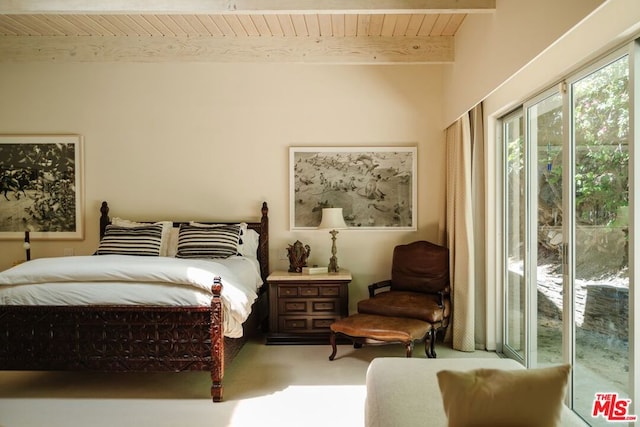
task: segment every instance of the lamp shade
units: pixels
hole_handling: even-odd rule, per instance
[[[344,220],[342,208],[322,208],[322,218],[321,222],[318,227],[320,229],[346,229],[347,226]]]

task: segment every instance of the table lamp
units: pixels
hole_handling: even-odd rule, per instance
[[[322,218],[318,229],[331,229],[330,233],[332,237],[332,241],[331,256],[328,268],[328,272],[338,272],[339,268],[336,255],[337,251],[336,244],[336,236],[338,233],[337,229],[346,229],[347,227],[343,215],[342,208],[322,208]]]

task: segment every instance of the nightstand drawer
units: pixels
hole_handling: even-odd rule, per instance
[[[337,314],[334,316],[326,316],[314,318],[305,317],[283,316],[279,316],[279,331],[284,333],[293,332],[315,332],[326,333],[328,330],[331,324],[341,317]]]
[[[280,299],[278,303],[279,307],[279,313],[285,314],[288,313],[305,313],[308,311],[309,307],[308,301],[303,299]]]
[[[310,314],[331,312],[330,313],[340,313],[340,301],[337,299],[312,299],[290,298],[278,300],[278,313],[282,314],[297,313],[306,313]]]
[[[319,296],[326,297],[336,297],[340,296],[340,286],[320,286],[322,287],[314,286],[281,286],[278,287],[278,297],[315,297]]]
[[[296,286],[278,286],[278,297],[295,297],[299,296],[298,287]]]
[[[339,312],[339,301],[334,299],[335,300],[330,300],[312,301],[312,312]]]
[[[308,328],[308,318],[298,318],[286,317],[282,316],[284,317],[280,317],[279,325],[279,329],[283,332],[306,331]]]
[[[299,288],[299,292],[300,296],[305,297],[312,297],[320,295],[319,288],[315,286],[302,286],[300,287]]]
[[[319,291],[320,296],[327,297],[336,297],[340,296],[340,286],[325,286],[321,288],[320,289],[320,293]]]

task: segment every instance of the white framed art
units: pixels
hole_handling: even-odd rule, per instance
[[[84,238],[83,205],[82,137],[78,135],[0,135],[0,239],[23,239],[26,231],[30,231],[30,239],[80,239]]]
[[[350,229],[379,230],[417,230],[417,150],[416,146],[404,147],[388,147],[290,147],[290,228],[294,230],[318,228],[321,218],[322,208],[331,207],[342,208],[345,220]]]

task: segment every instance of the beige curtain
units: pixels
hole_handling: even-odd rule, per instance
[[[490,320],[487,311],[487,299],[489,295],[486,283],[486,214],[487,210],[486,203],[486,188],[484,126],[482,104],[480,104],[470,111],[470,120],[472,152],[472,197],[474,234],[475,274],[475,343],[477,349],[487,349],[487,332]],[[493,319],[493,312],[490,317]]]
[[[466,114],[446,130],[447,175],[446,180],[447,187],[446,218],[445,230],[447,245],[450,250],[450,272],[452,287],[452,303],[453,307],[452,324],[448,331],[447,339],[452,341],[454,349],[462,351],[473,351],[478,347],[484,347],[483,341],[485,325],[484,300],[484,236],[482,232],[484,228],[484,178],[482,113],[481,106],[477,106],[470,114]]]

